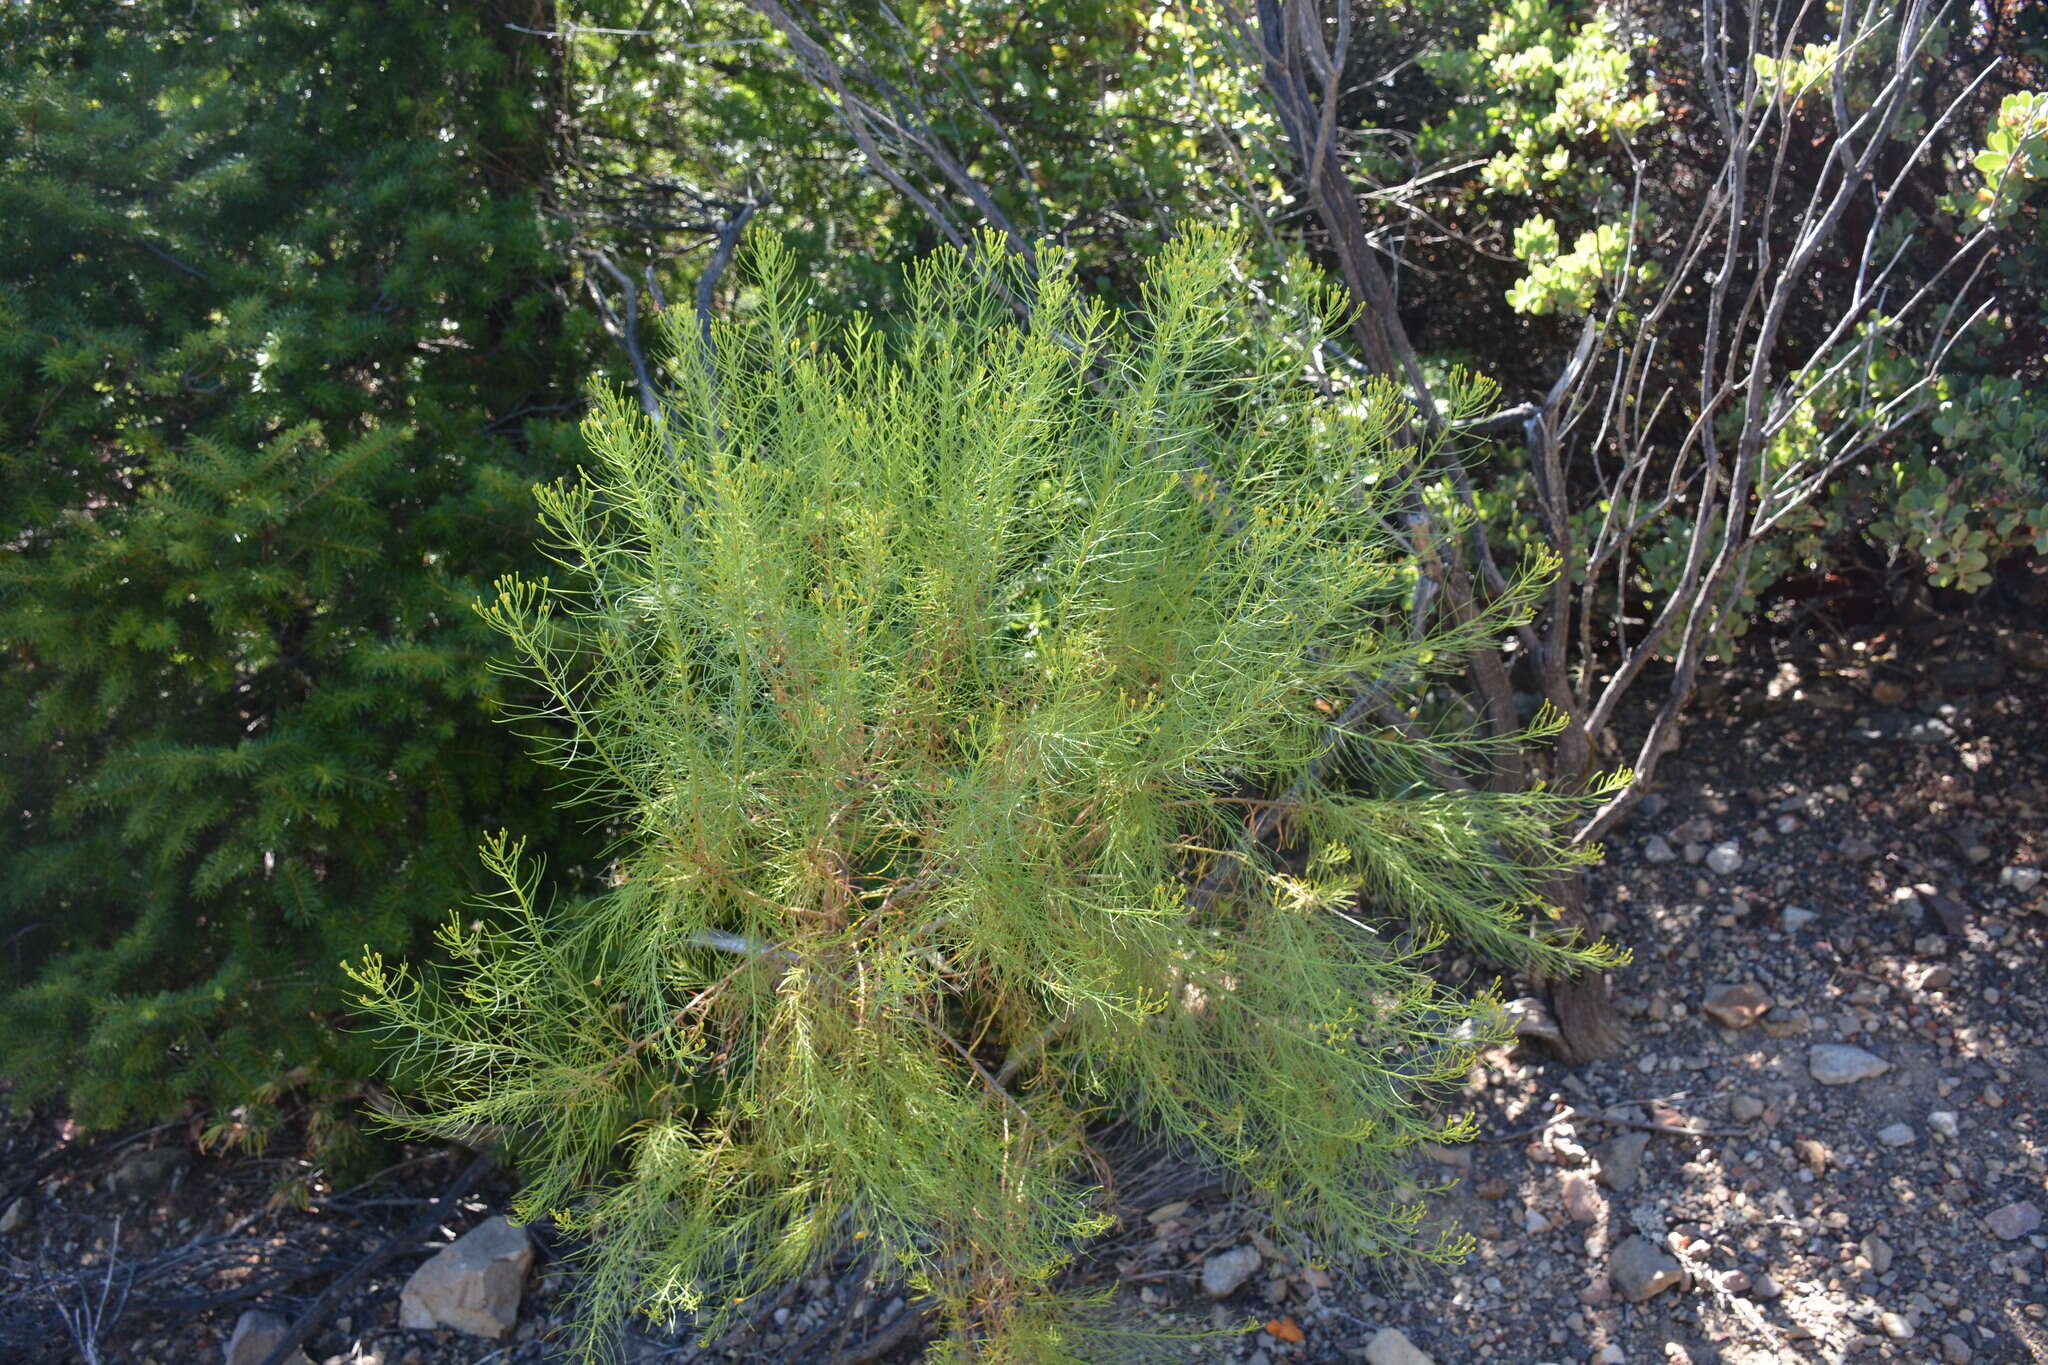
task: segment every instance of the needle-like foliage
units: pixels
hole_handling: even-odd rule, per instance
[[[1544,793],[1450,792],[1424,779],[1424,762],[1459,761],[1460,740],[1355,727],[1331,765],[1332,719],[1361,685],[1413,681],[1496,639],[1510,621],[1483,617],[1412,640],[1406,626],[1416,567],[1398,532],[1420,462],[1393,391],[1339,412],[1298,381],[1299,347],[1247,333],[1228,240],[1195,234],[1155,261],[1141,311],[1120,317],[1085,301],[1055,261],[1034,276],[992,243],[919,263],[898,328],[814,329],[780,248],[763,242],[741,320],[673,334],[672,405],[660,429],[614,393],[586,426],[596,467],[539,495],[567,582],[504,581],[486,613],[568,722],[558,758],[624,829],[610,894],[556,913],[536,905],[513,842],[487,849],[507,883],[502,914],[446,930],[453,966],[424,982],[369,955],[356,977],[411,1062],[429,1131],[512,1134],[528,1181],[519,1209],[591,1234],[594,1321],[634,1308],[715,1328],[736,1304],[854,1246],[932,1296],[951,1331],[933,1357],[1030,1362],[1099,1358],[1048,1284],[1079,1241],[1107,1225],[1090,1124],[1114,1112],[1184,1142],[1267,1196],[1280,1229],[1347,1251],[1411,1247],[1420,1215],[1390,1192],[1403,1149],[1450,1133],[1420,1102],[1470,1063],[1472,1005],[1432,984],[1416,957],[1445,934],[1558,971],[1604,951],[1548,939],[1530,888],[1573,858],[1551,835],[1568,808]]]

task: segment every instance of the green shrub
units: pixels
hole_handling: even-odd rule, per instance
[[[1331,719],[1361,681],[1412,680],[1499,636],[1542,578],[1518,581],[1501,613],[1411,641],[1404,625],[1414,569],[1395,531],[1419,456],[1399,441],[1409,416],[1390,388],[1341,413],[1299,382],[1299,351],[1243,332],[1229,242],[1198,234],[1154,262],[1140,315],[1119,318],[1082,301],[1062,268],[1034,281],[994,243],[930,258],[911,271],[909,313],[887,346],[862,323],[823,333],[795,295],[791,257],[764,245],[757,284],[706,353],[688,326],[673,331],[675,402],[660,430],[616,394],[586,424],[596,468],[540,494],[565,577],[505,580],[486,612],[569,729],[550,752],[624,828],[614,887],[595,901],[546,910],[512,840],[489,843],[505,916],[447,925],[448,972],[420,978],[370,952],[355,973],[419,1088],[422,1131],[507,1133],[528,1180],[517,1211],[593,1237],[592,1326],[634,1309],[716,1330],[742,1301],[853,1247],[933,1300],[950,1333],[932,1359],[1102,1360],[1102,1349],[1047,1285],[1078,1241],[1106,1225],[1090,1125],[1114,1112],[1182,1141],[1266,1196],[1281,1232],[1346,1252],[1413,1247],[1420,1213],[1392,1194],[1395,1163],[1414,1142],[1460,1134],[1421,1107],[1492,1035],[1469,1002],[1434,985],[1417,954],[1446,934],[1551,971],[1606,959],[1605,950],[1548,937],[1531,888],[1581,858],[1551,836],[1574,804],[1540,793],[1442,792],[1424,762],[1478,760],[1455,735],[1431,742],[1353,725],[1340,782],[1325,770]],[[1271,807],[1288,856],[1247,837],[1247,823]]]

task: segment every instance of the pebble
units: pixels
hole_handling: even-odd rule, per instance
[[[2022,895],[2029,894],[2039,886],[2043,879],[2043,870],[2038,867],[2015,864],[2003,868],[1999,877],[2000,884]]]
[[[1751,1288],[1755,1297],[1766,1300],[1774,1300],[1782,1296],[1783,1288],[1775,1278],[1767,1272],[1760,1272],[1753,1277]]]
[[[1882,1238],[1872,1234],[1864,1238],[1859,1248],[1863,1259],[1870,1267],[1874,1274],[1881,1276],[1888,1272],[1892,1264],[1894,1256],[1893,1250]]]
[[[1952,1139],[1958,1136],[1959,1128],[1958,1117],[1954,1111],[1937,1110],[1929,1113],[1927,1117],[1928,1126],[1934,1132],[1943,1137]]]
[[[1677,1261],[1641,1235],[1632,1235],[1617,1245],[1609,1255],[1609,1275],[1615,1287],[1630,1303],[1641,1303],[1683,1282],[1684,1274]]]
[[[1902,1147],[1910,1144],[1915,1140],[1916,1134],[1910,1125],[1901,1122],[1892,1124],[1879,1130],[1876,1135],[1877,1142],[1888,1148]]]
[[[1736,1121],[1744,1123],[1753,1122],[1761,1117],[1766,1107],[1762,1099],[1753,1095],[1739,1094],[1730,1099],[1730,1114]]]
[[[1575,1171],[1565,1174],[1562,1180],[1562,1200],[1567,1213],[1575,1222],[1590,1223],[1598,1221],[1605,1212],[1606,1202],[1595,1187],[1592,1179],[1584,1172]]]
[[[1436,1365],[1434,1358],[1419,1348],[1398,1329],[1384,1328],[1377,1332],[1365,1347],[1365,1359],[1369,1365]]]
[[[1714,846],[1705,856],[1705,863],[1709,870],[1719,875],[1729,875],[1739,870],[1743,865],[1743,857],[1739,845],[1733,841],[1725,841]]]
[[[1788,905],[1782,909],[1780,918],[1783,930],[1788,933],[1796,933],[1819,918],[1818,913],[1802,906]]]
[[[1942,1358],[1946,1365],[1969,1365],[1973,1357],[1971,1349],[1963,1339],[1954,1333],[1946,1333],[1941,1339]]]
[[[288,1331],[287,1320],[279,1314],[258,1310],[247,1310],[240,1315],[224,1351],[224,1365],[258,1365],[269,1356]],[[286,1365],[308,1365],[308,1358],[302,1349],[295,1349],[285,1356]]]
[[[1653,835],[1644,843],[1643,858],[1651,864],[1667,864],[1677,860],[1678,854],[1662,836]]]
[[[1879,1324],[1885,1335],[1895,1341],[1909,1340],[1914,1334],[1914,1330],[1909,1320],[1897,1312],[1888,1311],[1880,1314]]]
[[[1824,1085],[1841,1086],[1880,1076],[1890,1069],[1889,1063],[1862,1048],[1847,1044],[1818,1044],[1811,1047],[1809,1055],[1809,1070],[1814,1080]]]
[[[1986,1217],[1986,1224],[1995,1235],[2004,1240],[2011,1241],[2027,1235],[2041,1226],[2043,1216],[2039,1208],[2030,1201],[2017,1201],[1994,1211]]]
[[[1680,844],[1703,844],[1713,837],[1714,827],[1711,821],[1704,816],[1695,815],[1672,828],[1669,837]]]
[[[4,1213],[0,1213],[0,1234],[13,1234],[28,1226],[31,1220],[33,1211],[27,1197],[23,1196],[10,1203]]]
[[[106,1179],[106,1188],[109,1193],[126,1198],[141,1198],[157,1195],[167,1187],[175,1190],[191,1162],[190,1153],[180,1147],[139,1150],[127,1157]]]
[[[1754,982],[1734,985],[1720,985],[1709,988],[1702,1007],[1705,1012],[1729,1029],[1738,1030],[1747,1028],[1772,1009],[1775,1003],[1770,995]]]
[[[1909,972],[1909,982],[1914,990],[1923,993],[1945,990],[1952,985],[1954,978],[1953,969],[1946,964],[1936,963],[1922,965]]]
[[[1618,1192],[1624,1192],[1632,1188],[1639,1178],[1642,1160],[1650,1140],[1649,1133],[1638,1130],[1624,1133],[1605,1144],[1600,1153],[1598,1177],[1601,1183]]]
[[[1222,1299],[1236,1292],[1261,1267],[1262,1259],[1258,1249],[1245,1245],[1209,1258],[1204,1262],[1201,1274],[1202,1289],[1212,1298]]]

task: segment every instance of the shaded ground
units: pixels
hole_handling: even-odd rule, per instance
[[[1450,1271],[1293,1265],[1265,1242],[1248,1205],[1137,1181],[1124,1231],[1089,1262],[1136,1309],[1192,1331],[1256,1320],[1271,1330],[1177,1344],[1181,1359],[1326,1362],[1361,1358],[1376,1333],[1394,1327],[1436,1360],[1765,1362],[1783,1360],[2048,1361],[2047,1227],[2026,1228],[2026,1204],[2048,1211],[2042,963],[2048,913],[2048,638],[2039,633],[1956,628],[1788,646],[1792,654],[1726,675],[1667,764],[1653,805],[1614,841],[1594,888],[1610,929],[1638,958],[1617,980],[1636,1038],[1627,1056],[1570,1072],[1530,1048],[1489,1056],[1467,1082],[1482,1138],[1419,1169],[1418,1184],[1456,1180],[1435,1217],[1478,1240],[1470,1261]],[[102,1361],[216,1361],[240,1311],[256,1304],[293,1316],[348,1266],[431,1205],[463,1159],[434,1153],[353,1192],[309,1185],[310,1210],[267,1208],[291,1163],[195,1159],[181,1130],[56,1160],[0,1242],[0,1361],[80,1360],[88,1338]],[[541,1254],[514,1337],[505,1344],[396,1327],[397,1288],[426,1253],[503,1205],[505,1186],[482,1185],[421,1244],[364,1281],[308,1344],[314,1361],[425,1365],[546,1360],[558,1350],[566,1274]],[[858,1284],[804,1285],[734,1359],[830,1359],[816,1326],[856,1301]],[[61,1119],[16,1116],[0,1132],[0,1190],[58,1151]],[[1814,1079],[1813,1047],[1860,1047],[1887,1064],[1882,1074],[1831,1087]],[[1235,1251],[1243,1283],[1220,1302],[1204,1292],[1203,1268]],[[902,1310],[875,1294],[854,1319],[857,1344]],[[1716,986],[1755,987],[1722,1003],[1735,1029],[1705,1011]],[[646,1343],[639,1357],[689,1360],[692,1350]]]

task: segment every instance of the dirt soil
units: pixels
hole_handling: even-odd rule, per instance
[[[2048,952],[2048,635],[2027,629],[1952,626],[1762,647],[1706,694],[1644,811],[1612,841],[1592,888],[1604,928],[1637,956],[1615,979],[1634,1037],[1624,1056],[1572,1070],[1535,1042],[1486,1055],[1459,1100],[1478,1125],[1477,1142],[1429,1151],[1415,1173],[1443,1230],[1475,1239],[1470,1259],[1450,1268],[1290,1257],[1267,1241],[1254,1206],[1220,1193],[1133,1182],[1124,1229],[1084,1261],[1083,1276],[1116,1286],[1125,1309],[1186,1331],[1171,1359],[1262,1364],[1509,1362],[2048,1361],[2048,1170],[2043,968]],[[367,1185],[339,1191],[293,1157],[206,1157],[178,1127],[92,1145],[56,1114],[0,1120],[0,1192],[36,1179],[18,1208],[0,1208],[0,1362],[220,1362],[240,1314],[255,1307],[295,1318],[341,1274],[433,1206],[469,1156],[423,1149]],[[502,1341],[397,1326],[399,1288],[426,1257],[506,1204],[502,1175],[452,1204],[428,1233],[345,1294],[306,1344],[320,1365],[515,1365],[560,1357],[571,1271],[541,1243],[512,1336]],[[761,1316],[761,1335],[706,1354],[677,1339],[632,1341],[637,1360],[831,1360],[838,1333],[819,1326],[852,1314],[851,1342],[886,1338],[901,1300],[820,1278]],[[311,1201],[301,1210],[272,1197],[294,1185]]]

